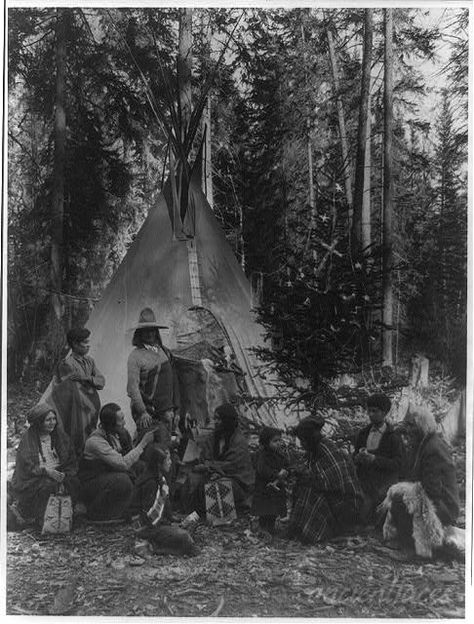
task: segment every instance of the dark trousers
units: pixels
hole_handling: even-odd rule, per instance
[[[91,519],[100,520],[107,520],[121,518],[128,509],[133,497],[134,491],[133,483],[129,475],[124,472],[111,472],[102,474],[83,483],[83,497],[88,511],[88,515]]]
[[[148,469],[145,469],[135,481],[132,499],[129,506],[129,511],[134,514],[146,513],[152,506],[155,500],[158,488],[158,477],[155,475],[150,473]]]
[[[262,529],[267,531],[271,534],[273,534],[275,530],[275,528],[276,516],[270,516],[266,515],[268,516],[260,516],[259,519],[259,524]]]

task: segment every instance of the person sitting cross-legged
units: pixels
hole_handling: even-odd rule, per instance
[[[357,523],[363,499],[362,492],[351,457],[323,435],[321,430],[326,420],[317,414],[303,419],[294,430],[306,454],[306,466],[293,469],[299,476],[293,492],[293,503],[287,533],[287,537],[300,539],[303,543],[312,544],[331,538],[353,527]]]
[[[79,474],[83,489],[83,496],[87,509],[89,519],[103,522],[120,520],[131,513],[130,508],[131,503],[143,494],[136,489],[140,486],[139,475],[144,472],[145,466],[139,460],[145,448],[153,439],[153,432],[147,432],[135,447],[131,448],[123,441],[129,440],[124,428],[124,416],[119,406],[113,402],[102,407],[99,417],[99,426],[88,438],[85,445],[83,458],[80,465]],[[144,497],[148,503],[153,500],[158,484],[152,482],[151,487],[155,489]],[[150,488],[150,479],[144,481],[145,486]]]
[[[398,481],[402,458],[402,445],[400,435],[385,419],[391,407],[390,399],[383,393],[371,395],[367,401],[367,408],[370,424],[359,431],[356,437],[354,455],[358,478],[364,493],[365,499],[361,520],[369,523],[375,521],[375,510],[385,497],[389,487]]]
[[[183,489],[182,497],[185,509],[188,513],[195,510],[200,514],[204,514],[205,508],[204,486],[209,480],[224,477],[232,482],[233,496],[237,512],[248,510],[250,496],[252,492],[255,478],[253,466],[247,441],[239,427],[239,415],[235,407],[231,404],[224,404],[216,408],[214,416],[215,424],[215,431],[203,441],[201,447],[201,458],[189,474]]]

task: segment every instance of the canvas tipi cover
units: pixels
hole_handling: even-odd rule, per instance
[[[170,328],[161,331],[163,343],[173,350],[179,347],[178,337],[183,318],[196,302],[196,279],[198,283],[202,307],[210,311],[226,333],[238,364],[244,372],[248,394],[252,397],[266,399],[274,393],[270,375],[264,372],[264,365],[249,349],[264,344],[263,329],[256,321],[252,311],[250,285],[230,247],[200,187],[193,180],[189,187],[188,210],[195,236],[190,240],[177,240],[172,224],[171,194],[169,183],[151,210],[136,238],[91,315],[87,325],[91,332],[90,352],[106,379],[105,389],[100,393],[102,404],[111,401],[120,404],[130,424],[129,399],[126,394],[127,376],[127,358],[132,349],[132,327],[137,323],[140,312],[144,307],[152,307],[158,322]],[[261,409],[257,417],[273,424],[283,424],[284,416],[281,409],[274,407]],[[194,297],[192,293],[190,273],[190,244],[196,252],[198,275],[193,279]]]

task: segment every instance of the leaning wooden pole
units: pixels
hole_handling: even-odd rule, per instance
[[[393,279],[392,275],[394,262],[393,261],[393,164],[392,146],[393,126],[393,9],[384,9],[385,35],[384,82],[384,152],[383,217],[383,324],[382,357],[384,366],[393,366]]]
[[[212,160],[212,97],[210,88],[207,98],[206,104],[203,110],[202,121],[202,128],[205,133],[205,137],[202,180],[203,191],[212,210],[214,206],[213,195]],[[211,65],[212,57],[212,37],[213,39],[212,25],[209,23],[206,28],[202,17],[201,26],[205,43],[205,54],[208,64]]]
[[[192,64],[192,8],[180,9],[179,35],[178,72],[179,94],[179,106],[181,129],[181,141],[184,142],[186,133],[188,129],[192,110],[192,95],[191,86]]]

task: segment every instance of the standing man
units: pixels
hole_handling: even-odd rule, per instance
[[[56,382],[53,387],[50,400],[56,409],[65,432],[71,440],[77,457],[81,458],[87,437],[96,426],[100,407],[100,402],[98,390],[102,390],[105,385],[105,378],[97,368],[93,358],[88,355],[90,331],[84,328],[74,328],[67,332],[67,341],[71,351],[58,365]]]
[[[135,348],[129,355],[127,366],[128,379],[127,384],[127,392],[131,401],[131,411],[139,432],[148,429],[160,420],[165,423],[174,420],[174,412],[179,404],[177,382],[172,365],[172,359],[171,352],[163,345],[159,330],[166,327],[157,323],[153,312],[150,308],[146,308],[141,311],[138,323],[135,327],[132,343]]]

